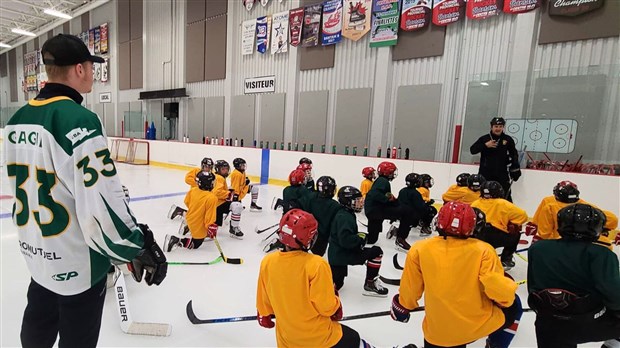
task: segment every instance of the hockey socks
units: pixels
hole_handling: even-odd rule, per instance
[[[487,341],[487,348],[508,348],[515,335],[518,328],[519,324],[523,311],[521,301],[518,295],[515,298],[515,303],[512,305],[516,307],[515,312],[515,318],[513,322],[507,327],[501,330],[496,331],[489,335]]]

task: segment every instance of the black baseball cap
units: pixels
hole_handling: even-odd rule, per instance
[[[490,125],[505,125],[506,123],[505,119],[501,117],[495,117],[490,121]]]
[[[96,63],[102,63],[106,61],[102,58],[91,54],[84,42],[76,36],[64,34],[59,34],[47,40],[42,46],[41,53],[45,65],[67,66],[79,64],[88,61]]]

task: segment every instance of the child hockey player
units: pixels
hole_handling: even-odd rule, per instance
[[[467,173],[462,173],[457,176],[456,180],[456,184],[451,185],[448,189],[442,196],[444,204],[451,201],[457,201],[466,203],[471,204],[476,200],[480,198],[479,191],[474,191],[468,187],[468,180],[471,174]]]
[[[190,190],[193,187],[197,187],[197,174],[200,172],[211,172],[213,165],[213,159],[205,157],[201,162],[201,167],[192,169],[187,173],[185,177],[185,182],[190,186]],[[168,218],[172,220],[179,216],[183,217],[187,210],[177,206],[178,205],[173,204],[169,210],[168,214]]]
[[[256,302],[258,324],[265,328],[276,328],[277,347],[370,347],[356,331],[338,322],[343,316],[342,305],[332,282],[332,276],[328,263],[319,256],[308,253],[317,237],[318,221],[310,214],[298,209],[292,209],[282,217],[278,231],[278,237],[284,246],[282,250],[265,256],[261,262],[258,280]],[[272,322],[271,314],[277,317],[276,323]]]
[[[537,314],[535,323],[538,348],[576,348],[578,344],[608,340],[602,347],[618,347],[616,339],[620,337],[620,279],[618,258],[612,251],[593,244],[600,235],[605,223],[605,216],[602,211],[590,205],[575,203],[562,208],[557,215],[557,225],[561,239],[539,241],[529,248],[528,257],[527,283],[529,294],[528,302]]]
[[[411,220],[412,224],[409,228],[414,227],[420,224],[423,230],[422,235],[431,235],[430,225],[437,212],[436,208],[434,206],[426,204],[417,188],[419,181],[419,175],[415,173],[410,173],[405,177],[406,186],[399,191],[398,200],[399,204],[404,208],[409,208],[410,214],[414,214]],[[396,231],[396,227],[392,226],[387,234],[388,240],[392,238]]]
[[[478,174],[472,174],[468,177],[467,184],[468,188],[472,191],[477,192],[479,197],[479,192],[481,188],[482,184],[483,184],[487,181],[486,180],[482,175]]]
[[[214,164],[216,183],[213,192],[218,198],[218,204],[216,216],[216,224],[221,227],[223,223],[223,218],[225,214],[231,213],[230,229],[229,231],[232,238],[243,239],[244,233],[239,229],[241,214],[243,207],[239,200],[239,196],[234,193],[233,190],[229,190],[226,181],[226,177],[229,175],[230,167],[227,161],[223,160],[219,160]]]
[[[363,205],[361,192],[357,188],[350,186],[343,186],[338,193],[338,201],[342,207],[336,214],[333,220],[329,240],[329,246],[328,258],[335,286],[338,291],[344,284],[344,280],[348,273],[348,265],[361,265],[366,264],[366,277],[363,295],[381,297],[387,297],[388,289],[384,288],[378,278],[383,252],[379,246],[365,247],[367,234],[358,231],[355,213],[361,212]]]
[[[322,176],[317,181],[316,194],[310,194],[300,200],[300,204],[303,209],[312,214],[318,222],[318,235],[317,240],[312,249],[312,253],[322,256],[324,255],[328,245],[332,221],[337,212],[341,206],[333,199],[336,189],[336,182],[332,177],[326,176]]]
[[[424,201],[428,206],[432,206],[435,201],[431,198],[430,193],[430,189],[434,184],[434,179],[428,174],[422,174],[419,178],[420,183],[417,189],[420,193]],[[423,236],[429,236],[432,232],[430,228],[430,221],[426,222],[427,221],[422,220],[420,224],[420,234]],[[436,207],[435,210],[436,215]]]
[[[517,248],[520,237],[521,225],[527,222],[528,218],[526,212],[504,198],[505,196],[503,189],[500,183],[493,181],[487,181],[482,185],[481,192],[481,199],[475,201],[471,206],[481,210],[486,214],[487,226],[476,238],[480,239],[492,245],[494,248],[503,247],[501,258],[503,267],[508,270],[515,266],[513,255]]]
[[[232,172],[230,176],[231,184],[231,188],[235,194],[239,196],[239,201],[242,201],[246,194],[249,192],[251,193],[251,202],[250,211],[257,212],[262,211],[262,207],[258,206],[256,202],[258,198],[259,190],[258,186],[250,184],[250,180],[247,177],[245,173],[246,167],[247,166],[246,161],[242,158],[235,158],[233,161],[233,165],[235,169]]]
[[[413,216],[407,207],[400,206],[396,197],[392,194],[390,182],[397,176],[397,168],[393,162],[384,161],[380,163],[377,169],[378,177],[374,182],[364,201],[364,210],[365,214],[368,219],[368,229],[369,233],[367,241],[370,245],[377,242],[379,233],[382,231],[383,220],[387,219],[392,220],[399,220],[400,223],[395,244],[399,248],[405,250],[409,250],[410,246],[406,239],[408,237],[410,228],[413,224]]]
[[[372,167],[365,167],[362,171],[362,175],[365,179],[361,182],[360,186],[360,190],[363,198],[365,199],[366,195],[372,186],[373,182],[376,178],[376,172],[374,168]]]
[[[305,186],[308,190],[313,191],[317,190],[316,189],[314,180],[312,176],[312,164],[306,163],[300,163],[297,168],[298,169],[303,170],[306,175],[306,181]]]
[[[531,222],[528,222],[525,229],[526,235],[533,235],[533,242],[543,239],[559,239],[557,216],[559,210],[569,205],[577,203],[592,205],[579,197],[580,195],[577,185],[569,181],[561,181],[554,186],[553,191],[553,195],[543,198],[538,207]],[[610,240],[605,240],[604,232],[611,230],[618,228],[618,220],[617,216],[609,211],[602,210],[606,217],[606,222],[603,228],[605,230],[601,236],[601,242],[609,244]]]
[[[464,348],[469,343],[488,335],[487,348],[507,348],[514,336],[522,311],[520,299],[516,294],[517,284],[511,279],[505,276],[499,260],[493,247],[481,241],[470,237],[476,225],[476,214],[468,204],[459,202],[449,202],[440,209],[437,220],[436,229],[440,235],[416,242],[409,251],[405,263],[399,291],[392,300],[391,317],[396,321],[407,322],[411,311],[419,307],[418,301],[424,293],[425,317],[422,323],[426,348],[437,348],[441,347]]]
[[[171,251],[178,246],[189,249],[196,249],[201,246],[205,238],[215,238],[217,234],[216,214],[218,199],[212,191],[214,186],[215,179],[215,175],[209,171],[199,171],[196,177],[197,187],[192,187],[185,197],[185,204],[188,208],[185,218],[187,222],[187,226],[191,234],[191,238],[181,238],[171,235],[167,235],[164,244],[167,252]]]

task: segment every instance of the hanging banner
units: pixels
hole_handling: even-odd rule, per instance
[[[108,23],[104,23],[100,25],[100,48],[101,54],[104,54],[108,52]]]
[[[548,4],[548,12],[550,16],[567,16],[571,17],[576,16],[590,12],[596,10],[600,8],[604,5],[604,0],[550,0]]]
[[[341,0],[329,0],[324,2],[323,7],[323,12],[322,35],[321,41],[322,45],[331,45],[340,42],[342,38],[341,34],[342,30],[342,4]]]
[[[399,0],[373,0],[371,32],[370,43],[370,47],[379,47],[395,45],[397,43],[397,39],[399,16]]]
[[[249,11],[253,8],[254,2],[254,0],[243,0],[243,4],[246,10]]]
[[[466,2],[466,14],[468,18],[473,19],[485,19],[499,14],[500,10],[502,7],[503,0],[471,0]]]
[[[256,37],[257,51],[260,53],[265,53],[269,45],[269,32],[270,16],[264,16],[256,19]]]
[[[88,32],[88,48],[91,54],[94,54],[95,34],[95,30],[93,29],[89,29]]]
[[[541,0],[509,0],[504,2],[503,8],[503,12],[510,14],[516,14],[528,12],[540,7]]]
[[[290,38],[290,44],[295,47],[299,45],[301,38],[301,34],[303,22],[304,14],[304,8],[298,8],[289,11],[289,16]]]
[[[465,13],[465,0],[436,0],[433,2],[432,23],[438,26],[444,26],[456,22],[460,20],[464,17]]]
[[[431,5],[433,0],[403,0],[400,22],[400,28],[405,31],[410,31],[423,28],[429,25],[431,21]]]
[[[282,53],[286,53],[288,49],[288,35],[289,13],[288,11],[273,14],[272,21],[271,46],[271,54]]]
[[[307,6],[304,9],[304,18],[302,30],[301,45],[303,47],[310,47],[317,46],[319,42],[319,33],[321,18],[322,8],[322,4],[317,4],[313,5]]]
[[[268,4],[269,0],[261,0],[261,5],[264,7]]]
[[[95,39],[94,46],[94,50],[95,54],[99,54],[101,53],[100,48],[100,27],[95,27],[94,30]]]
[[[253,19],[242,22],[242,34],[241,47],[242,55],[246,55],[253,54],[254,50],[254,44],[256,29],[256,19]]]
[[[353,41],[357,41],[370,31],[370,19],[372,0],[344,0],[343,10],[347,12],[344,15],[342,32],[342,36]]]

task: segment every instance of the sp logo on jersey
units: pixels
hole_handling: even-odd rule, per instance
[[[74,278],[78,276],[78,273],[75,271],[68,271],[70,272],[60,273],[56,274],[52,276],[52,279],[56,281],[68,281],[72,278]]]

